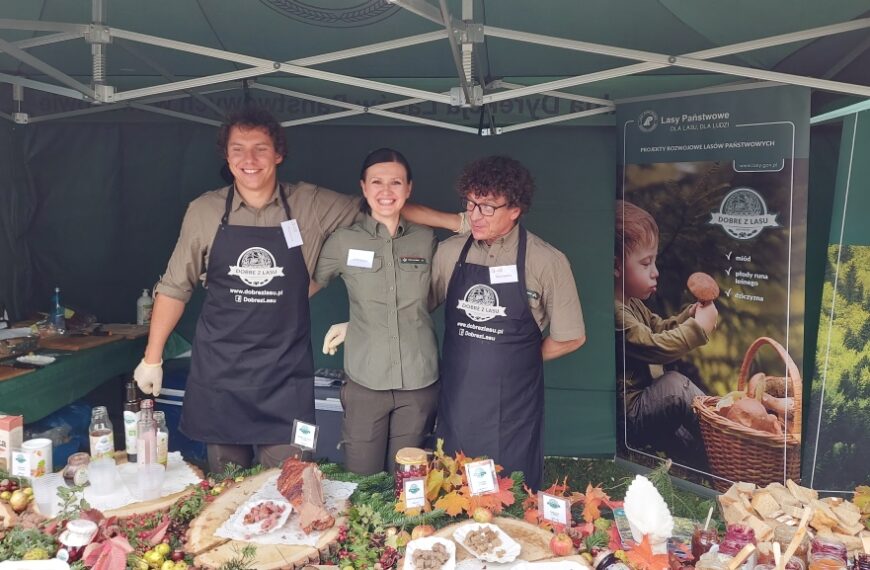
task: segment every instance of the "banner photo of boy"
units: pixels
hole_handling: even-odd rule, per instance
[[[809,91],[791,87],[768,87],[634,103],[617,107],[622,159],[616,207],[614,266],[618,436],[620,457],[650,466],[669,458],[677,467],[672,473],[723,490],[736,480],[761,484],[799,478],[800,462],[803,323],[809,112]]]

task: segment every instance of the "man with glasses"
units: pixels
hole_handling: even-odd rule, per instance
[[[431,307],[445,302],[445,328],[440,376],[442,384],[436,431],[450,453],[458,449],[471,456],[487,455],[503,466],[507,472],[524,471],[527,484],[534,490],[540,489],[543,465],[543,420],[544,398],[543,362],[574,352],[585,342],[585,329],[577,289],[569,263],[564,254],[520,225],[519,218],[529,210],[535,187],[530,173],[521,163],[508,157],[494,156],[475,161],[465,168],[457,184],[471,233],[452,237],[440,244],[432,264]]]

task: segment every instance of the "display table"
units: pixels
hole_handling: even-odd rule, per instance
[[[27,423],[38,420],[82,397],[105,382],[118,375],[131,373],[142,357],[147,338],[141,338],[133,340],[122,339],[99,346],[60,355],[54,363],[29,373],[0,382],[0,409],[7,414],[22,415]]]

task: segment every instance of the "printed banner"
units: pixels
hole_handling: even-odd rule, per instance
[[[852,493],[856,486],[870,484],[870,348],[870,227],[867,222],[867,214],[870,210],[870,164],[866,159],[870,150],[870,110],[848,117],[844,122],[834,201],[820,319],[815,371],[813,376],[804,465],[804,483],[814,488],[834,492]]]
[[[614,268],[619,456],[648,465],[670,458],[677,467],[672,473],[722,489],[739,480],[763,484],[800,476],[801,424],[800,406],[802,365],[809,111],[809,90],[782,86],[646,101],[617,107],[621,160],[617,194]]]

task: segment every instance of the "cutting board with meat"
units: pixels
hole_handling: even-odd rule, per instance
[[[338,536],[338,527],[344,520],[337,520],[324,509],[320,473],[315,464],[291,459],[284,463],[278,480],[278,489],[293,507],[293,517],[298,517],[299,524],[303,529],[323,531],[315,546],[272,544],[256,544],[256,558],[251,562],[251,566],[262,570],[283,569],[300,569],[312,563],[318,563],[335,548]],[[205,568],[218,568],[228,561],[236,558],[247,543],[239,540],[232,540],[216,536],[216,531],[269,480],[276,475],[277,470],[271,469],[249,478],[218,496],[190,524],[185,548],[186,552],[195,556],[195,565]]]

